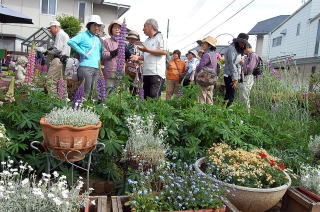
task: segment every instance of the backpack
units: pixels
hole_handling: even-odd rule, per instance
[[[263,61],[259,55],[258,57],[258,62],[255,68],[254,69],[252,75],[253,73],[253,76],[257,77],[258,75],[262,75]]]

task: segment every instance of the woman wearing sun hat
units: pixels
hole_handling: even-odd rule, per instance
[[[67,42],[76,52],[80,54],[80,62],[78,72],[78,80],[83,81],[84,79],[85,94],[91,98],[91,93],[92,89],[96,89],[92,86],[96,85],[96,82],[99,77],[99,64],[102,54],[102,45],[100,40],[97,35],[101,33],[101,27],[103,24],[99,15],[92,15],[89,20],[86,26],[87,30],[78,34]]]
[[[217,39],[213,37],[209,36],[202,40],[201,41],[201,47],[204,52],[199,64],[196,69],[196,73],[198,76],[202,69],[206,67],[210,69],[214,69],[217,74],[218,65],[217,61],[217,54],[215,53],[217,41]],[[200,85],[201,91],[199,98],[199,103],[213,104],[213,93],[214,85],[212,84],[213,85],[204,86]]]
[[[113,20],[108,27],[108,33],[110,36],[110,38],[105,39],[102,44],[103,48],[103,66],[104,64],[103,74],[106,81],[106,87],[108,90],[107,94],[109,94],[111,90],[115,85],[117,80],[116,78],[117,58],[118,60],[117,54],[118,56],[118,38],[120,34],[121,29],[121,25],[122,23],[118,20]],[[126,58],[130,57],[130,54],[128,57],[128,51],[126,51]]]
[[[196,50],[190,50],[186,55],[187,59],[186,66],[186,70],[183,82],[183,86],[187,86],[188,85],[194,80],[194,76],[196,68],[199,63],[198,54]]]

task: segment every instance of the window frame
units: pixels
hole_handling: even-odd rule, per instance
[[[40,0],[40,14],[43,15],[56,16],[57,14],[57,10],[58,6],[57,8],[58,2],[58,0],[55,0],[55,14],[50,14],[49,11],[50,4],[50,0]],[[43,13],[42,8],[43,1],[47,1],[48,2],[48,6],[47,9],[48,13]]]
[[[282,36],[278,36],[272,39],[272,47],[274,47],[281,46],[282,42]]]
[[[297,25],[296,32],[296,36],[299,36],[301,32],[301,23],[298,23]]]
[[[85,20],[86,12],[87,2],[83,1],[79,1],[78,4],[78,17],[84,25],[85,22]],[[80,15],[80,4],[81,4],[84,3],[85,5],[84,9],[84,13],[83,16],[84,14],[83,20],[81,20]]]

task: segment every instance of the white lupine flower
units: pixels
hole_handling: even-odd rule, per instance
[[[4,186],[0,186],[0,192],[5,191],[5,190]]]
[[[4,136],[4,134],[2,133],[0,133],[0,138],[3,138]]]
[[[6,165],[6,162],[1,162],[1,165]]]

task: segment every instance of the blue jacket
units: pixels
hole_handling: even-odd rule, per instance
[[[102,54],[102,45],[99,37],[96,36],[92,34],[87,30],[87,31],[82,32],[72,38],[67,42],[69,46],[71,46],[76,52],[80,54],[80,66],[85,66],[95,68],[99,68],[100,58],[101,60]],[[92,49],[92,48],[94,44],[94,48]],[[91,49],[91,53],[89,53]]]

